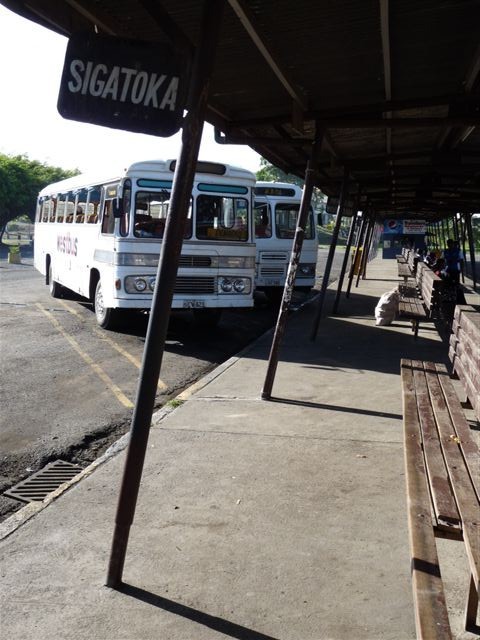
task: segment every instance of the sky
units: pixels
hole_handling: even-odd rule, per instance
[[[13,13],[0,4],[0,152],[9,155],[27,155],[30,159],[65,169],[78,169],[83,173],[111,170],[121,171],[133,162],[143,160],[177,158],[181,146],[180,132],[168,138],[132,133],[65,119],[60,116],[57,110],[58,93],[67,43],[67,39]],[[255,172],[260,168],[260,156],[247,146],[215,144],[213,127],[205,124],[199,158],[236,165]]]

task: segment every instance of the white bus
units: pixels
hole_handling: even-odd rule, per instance
[[[285,282],[296,229],[302,194],[302,189],[294,184],[279,182],[269,182],[257,181],[255,188],[254,216],[256,251],[256,269],[255,286],[273,300],[277,300],[281,297]],[[318,242],[313,210],[310,206],[300,260],[296,273],[295,288],[307,292],[314,286],[318,253]]]
[[[150,309],[171,192],[176,160],[135,162],[122,175],[76,176],[48,186],[41,191],[38,198],[35,227],[34,266],[44,275],[53,297],[61,296],[63,287],[92,300],[98,324],[104,328],[114,328],[124,309]],[[172,306],[176,309],[192,309],[199,323],[214,326],[224,307],[253,307],[255,249],[252,221],[252,202],[255,174],[240,168],[211,162],[198,161]]]

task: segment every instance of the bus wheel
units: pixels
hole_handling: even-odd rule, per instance
[[[105,307],[101,285],[101,281],[99,280],[96,287],[94,301],[94,307],[97,324],[104,329],[112,329],[116,327],[118,319],[118,312],[116,309]]]
[[[197,309],[193,310],[193,314],[195,323],[198,327],[205,328],[215,328],[218,324],[220,320],[222,314],[222,310],[213,308],[214,309]]]
[[[57,282],[53,278],[52,265],[50,261],[48,275],[49,289],[50,293],[53,298],[58,298],[62,297],[62,293],[63,287]]]

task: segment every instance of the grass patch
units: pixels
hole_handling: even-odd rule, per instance
[[[167,405],[168,406],[172,408],[177,408],[183,404],[185,402],[182,400],[177,399],[173,398],[175,399],[170,400],[166,403]]]

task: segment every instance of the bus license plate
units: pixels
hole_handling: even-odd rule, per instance
[[[280,279],[265,279],[265,286],[280,286]]]
[[[183,303],[183,308],[191,309],[195,309],[204,308],[205,304],[204,305],[204,301],[198,300],[184,300]]]

